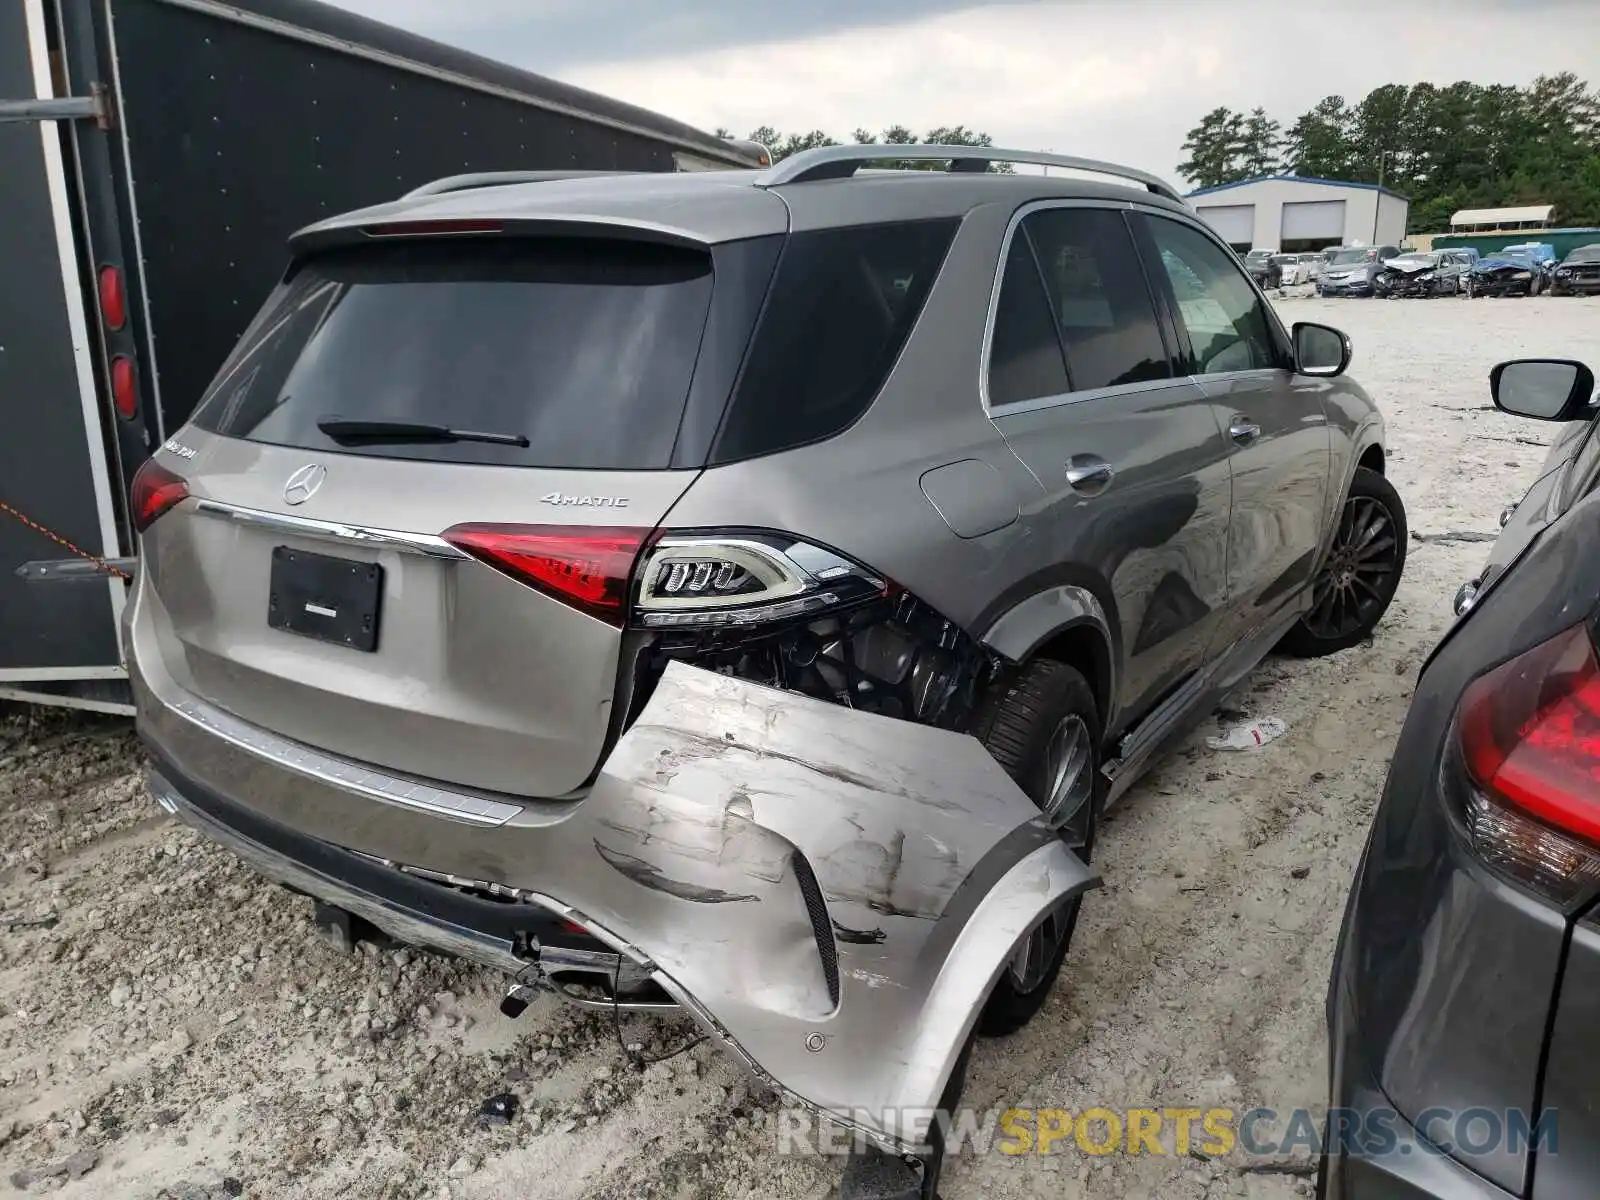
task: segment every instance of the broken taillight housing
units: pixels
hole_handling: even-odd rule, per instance
[[[1457,717],[1457,757],[1463,792],[1463,817],[1474,849],[1489,865],[1564,905],[1600,885],[1600,666],[1587,628],[1579,625],[1527,651],[1475,680],[1464,692]]]
[[[132,521],[136,532],[142,533],[157,519],[189,495],[186,480],[149,458],[137,470],[130,486],[130,505]]]
[[[637,573],[633,621],[638,626],[657,629],[678,628],[746,627],[819,614],[887,594],[888,582],[840,554],[783,534],[742,532],[681,533],[663,537],[647,551]]]
[[[647,629],[749,627],[823,614],[889,594],[888,582],[840,554],[791,537],[765,531],[658,535],[656,530],[634,527],[590,527],[468,523],[444,530],[443,540],[505,574],[606,623],[621,627],[630,623]]]

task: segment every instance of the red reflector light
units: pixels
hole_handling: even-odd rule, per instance
[[[103,321],[108,328],[114,331],[121,330],[126,323],[127,313],[121,273],[116,267],[108,265],[101,267],[98,273],[98,292],[100,308]]]
[[[1460,741],[1466,768],[1473,780],[1492,797],[1596,846],[1600,846],[1600,666],[1586,628],[1581,625],[1535,647],[1474,681],[1464,692],[1460,712]]]
[[[559,922],[560,926],[566,931],[583,935],[589,935],[589,931],[582,925],[574,921],[562,918]]]
[[[190,494],[184,479],[150,459],[140,466],[133,479],[130,490],[132,520],[137,532],[142,533],[157,519]]]
[[[401,222],[390,222],[363,227],[363,232],[372,237],[409,236],[426,236],[495,233],[502,232],[503,226],[496,221],[462,219],[458,220],[442,219]]]
[[[480,524],[460,524],[443,532],[444,540],[500,571],[608,624],[620,627],[625,622],[630,578],[635,560],[651,533],[651,529]]]
[[[119,355],[112,358],[110,365],[111,385],[112,396],[116,410],[123,419],[132,419],[138,408],[137,375],[135,365],[130,357]]]

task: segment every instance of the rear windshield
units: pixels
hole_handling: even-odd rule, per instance
[[[512,241],[393,244],[335,251],[310,260],[276,293],[212,386],[194,419],[200,427],[225,436],[322,451],[433,461],[572,468],[645,469],[668,467],[689,391],[712,291],[711,257],[703,251],[608,239],[552,238]],[[331,417],[364,422],[403,422],[526,438],[526,447],[459,441],[337,443],[317,426]]]
[[[1585,246],[1572,251],[1565,261],[1570,264],[1576,264],[1600,262],[1600,246]]]

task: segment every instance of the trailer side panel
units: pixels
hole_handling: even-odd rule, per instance
[[[30,122],[0,123],[0,264],[5,264],[0,306],[0,501],[33,523],[0,508],[0,680],[57,680],[111,675],[117,671],[118,653],[111,589],[121,583],[28,584],[14,572],[25,561],[67,558],[72,553],[34,524],[96,556],[117,555],[105,467],[82,292],[72,245],[74,233],[57,124]],[[30,31],[42,32],[42,8],[13,2],[0,4],[0,98],[19,99],[37,97]]]
[[[322,217],[394,198],[429,179],[470,171],[559,168],[673,170],[673,143],[463,85],[456,73],[337,47],[328,37],[299,36],[167,0],[118,0],[112,7],[122,109],[130,155],[166,430],[174,431],[187,419],[211,377],[284,269],[288,234]]]

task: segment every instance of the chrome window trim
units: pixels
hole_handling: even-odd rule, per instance
[[[448,560],[468,560],[470,555],[437,536],[348,524],[271,512],[209,499],[199,499],[195,505],[195,512],[278,532],[311,538],[394,550]]]

